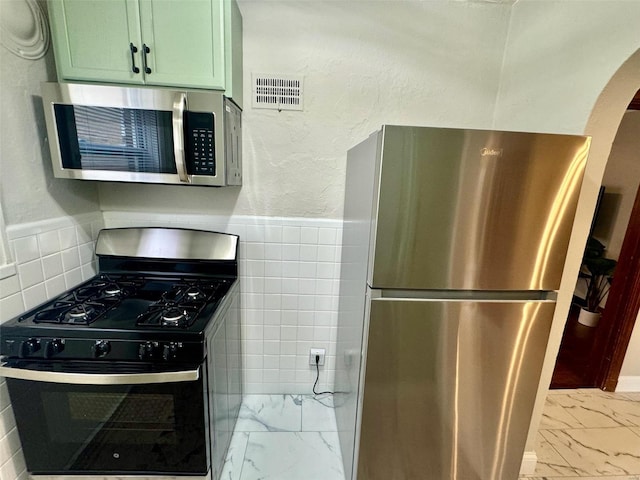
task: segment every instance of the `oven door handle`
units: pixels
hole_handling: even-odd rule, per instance
[[[194,370],[142,373],[102,374],[93,374],[58,372],[33,370],[20,368],[10,367],[6,362],[0,365],[0,376],[8,378],[41,382],[68,384],[111,385],[123,385],[169,383],[193,381],[200,379],[200,366]]]

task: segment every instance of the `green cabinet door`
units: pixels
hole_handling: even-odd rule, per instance
[[[137,0],[49,0],[49,10],[54,48],[59,79],[64,80],[80,80],[140,84],[144,83],[144,76],[141,68],[138,74],[133,71],[130,42],[138,48],[133,60],[139,68],[141,60],[140,50],[141,44],[139,10]]]
[[[223,6],[224,0],[182,0],[178,2],[174,0],[139,0],[142,36],[143,42],[149,49],[146,60],[149,70],[145,75],[146,85],[157,85],[220,89],[225,89],[225,80]]]

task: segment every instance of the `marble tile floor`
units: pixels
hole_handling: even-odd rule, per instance
[[[551,390],[547,398],[536,448],[538,463],[534,475],[522,476],[520,480],[640,480],[640,393],[611,393],[593,389]],[[344,480],[342,465],[331,396],[317,397],[302,395],[246,395],[242,406],[222,476],[222,480]]]
[[[538,461],[535,474],[520,478],[530,480],[640,480],[640,393],[615,393],[605,392],[595,389],[580,389],[576,390],[551,390],[548,395],[543,413],[543,419],[538,433],[536,450]]]
[[[331,396],[287,395],[248,395],[244,398],[221,478],[225,480],[344,480],[343,470],[336,425]]]

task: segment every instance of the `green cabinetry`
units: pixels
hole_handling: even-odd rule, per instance
[[[49,0],[49,8],[52,34],[59,80],[136,84],[222,90],[242,107],[242,19],[235,0]]]

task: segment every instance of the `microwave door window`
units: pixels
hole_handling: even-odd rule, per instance
[[[63,168],[70,169],[172,174],[177,174],[173,146],[172,113],[167,111],[55,104],[54,108]]]

